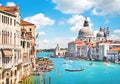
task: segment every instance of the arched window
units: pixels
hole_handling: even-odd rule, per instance
[[[32,28],[30,28],[29,31],[32,31]]]

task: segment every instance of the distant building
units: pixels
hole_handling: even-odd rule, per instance
[[[99,41],[97,42],[102,41],[109,40],[109,28],[108,27],[106,28],[101,28],[100,26],[100,29],[96,36],[96,41]]]
[[[96,46],[95,41],[94,32],[93,31],[89,26],[89,22],[87,20],[87,19],[84,21],[83,28],[81,28],[78,35],[78,39],[74,40],[76,41],[70,42],[68,44],[68,51],[67,56],[78,57],[80,57],[85,58],[90,57],[90,50],[94,51],[95,50],[94,47]]]
[[[103,41],[99,42],[98,47],[99,47],[98,50],[98,56],[100,60],[103,60],[115,62],[116,61],[117,63],[118,59],[118,52],[120,49],[120,42],[115,42],[111,40],[112,41]]]
[[[74,41],[68,43],[68,53],[65,55],[68,57],[77,57],[84,58],[92,60],[96,60],[111,61],[120,61],[118,60],[119,57],[118,56],[118,52],[120,49],[120,42],[117,42],[110,40],[110,34],[109,36],[110,32],[108,27],[106,28],[101,28],[100,26],[100,29],[98,33],[97,32],[96,37],[94,37],[94,33],[92,29],[89,26],[89,21],[88,23],[87,19],[84,21],[83,28],[80,29],[78,36],[78,38]]]
[[[67,51],[67,50],[64,49],[64,50],[61,49],[57,43],[57,47],[55,48],[54,55],[58,57],[64,57]]]
[[[89,43],[85,41],[77,39],[78,40],[76,40],[72,42],[68,43],[68,51],[67,56],[74,57],[86,58],[90,57],[89,58],[94,55],[95,55],[96,47],[96,43]]]

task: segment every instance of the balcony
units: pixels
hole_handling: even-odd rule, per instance
[[[13,45],[7,44],[0,44],[0,48],[6,48],[13,49],[15,47]]]
[[[10,60],[6,62],[5,60],[3,61],[2,66],[3,69],[10,69],[14,66],[15,62],[14,60],[10,59]]]
[[[31,59],[24,59],[23,62],[24,67],[26,65],[31,64]]]
[[[11,69],[13,65],[12,63],[6,63],[8,64],[4,64],[2,65],[3,69]]]
[[[29,53],[23,53],[23,65],[27,65],[31,63],[31,60],[28,54]]]
[[[7,49],[5,48],[10,49],[16,48],[20,49],[23,48],[19,45],[15,45],[7,44],[0,44],[0,48],[2,48]]]
[[[21,64],[23,62],[22,59],[18,59],[18,64]]]
[[[22,49],[22,46],[20,45],[14,45],[14,48],[18,49]]]
[[[22,59],[19,59],[14,61],[14,65],[16,66],[22,63]]]

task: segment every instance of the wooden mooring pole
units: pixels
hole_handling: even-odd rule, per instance
[[[49,84],[51,84],[51,77],[49,77]]]
[[[46,84],[46,78],[44,78],[44,84]]]

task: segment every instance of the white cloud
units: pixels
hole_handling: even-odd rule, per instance
[[[80,14],[88,10],[92,10],[92,13],[95,15],[104,15],[111,14],[109,15],[116,14],[120,14],[120,4],[119,6],[120,0],[69,0],[71,1],[67,0],[52,0],[56,5],[55,9],[59,10],[64,13],[69,14]]]
[[[65,21],[61,21],[57,24],[62,25],[66,24],[66,22]]]
[[[71,1],[67,0],[52,0],[54,4],[55,2],[56,6],[55,8],[59,10],[64,13],[69,14],[79,14],[91,8],[93,3],[92,0],[69,0]]]
[[[53,20],[41,13],[31,16],[29,16],[25,18],[24,19],[24,20],[35,24],[37,28],[41,28],[48,25],[52,25],[56,22]]]
[[[7,1],[6,6],[15,6],[17,5],[13,2],[8,2]]]
[[[59,44],[61,48],[67,48],[68,44],[68,42],[75,40],[75,38],[73,37],[67,37],[69,38],[65,37],[67,38],[63,37],[56,37],[58,38],[50,39],[51,40],[47,39],[41,40],[38,42],[39,46],[38,49],[44,49],[55,48],[57,44]]]
[[[119,36],[115,34],[112,34],[110,37],[111,40],[119,40],[120,42],[120,34]]]
[[[47,34],[44,32],[39,32],[39,36],[45,36]]]
[[[1,2],[0,5],[1,6],[2,6]]]
[[[83,26],[83,22],[84,24],[85,17],[84,17],[81,15],[73,15],[67,22],[73,26],[69,29],[73,32],[78,32]],[[92,22],[91,24],[90,19],[88,16],[87,19],[88,20],[90,24],[90,28],[92,26]]]
[[[115,40],[119,40],[120,42],[120,29],[115,29],[117,30],[114,30],[110,37],[110,39]]]
[[[113,31],[113,33],[120,34],[120,29],[117,29]]]
[[[119,6],[120,0],[99,0],[95,1],[97,0],[93,1],[95,2],[93,12],[93,14],[98,15],[105,15],[110,14],[111,15],[116,14],[120,14],[120,4]]]

